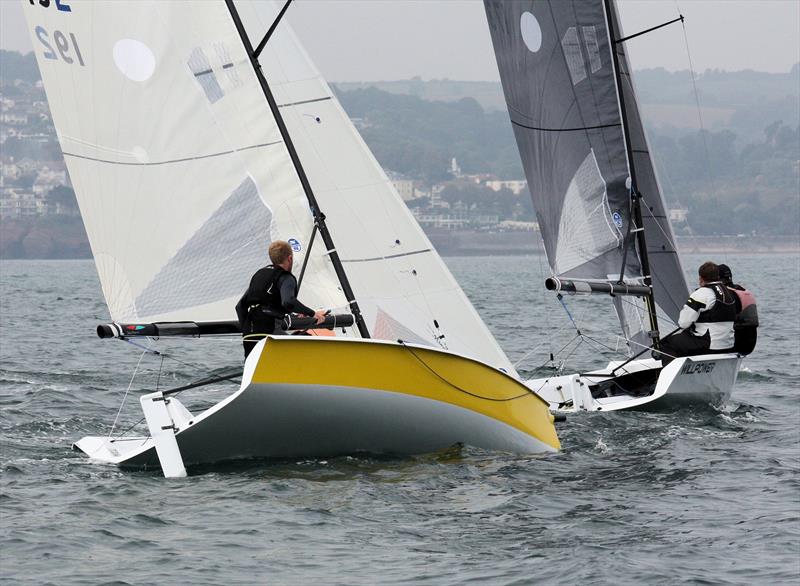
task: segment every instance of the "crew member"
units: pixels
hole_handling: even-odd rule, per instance
[[[757,339],[757,329],[759,325],[756,300],[753,294],[740,285],[732,283],[732,272],[726,264],[719,264],[719,279],[738,296],[741,304],[741,310],[734,323],[734,351],[743,355],[751,354],[755,347]]]
[[[251,279],[249,287],[237,305],[236,308],[242,330],[245,359],[260,340],[275,331],[286,313],[297,313],[315,318],[318,325],[325,319],[325,310],[314,310],[301,303],[297,298],[298,287],[297,280],[291,272],[293,264],[293,252],[291,246],[285,241],[278,240],[271,243],[268,252],[271,264],[258,270]]]
[[[734,352],[734,322],[740,306],[738,297],[720,281],[719,266],[710,261],[702,264],[698,269],[700,287],[691,294],[679,315],[678,325],[682,330],[661,340],[662,364],[666,366],[673,358],[710,353]]]

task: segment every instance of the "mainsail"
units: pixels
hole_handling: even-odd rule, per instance
[[[190,320],[207,321],[235,319],[233,307],[253,271],[266,263],[266,248],[272,239],[283,238],[294,244],[297,267],[309,256],[300,296],[313,307],[349,308],[349,302],[320,238],[309,252],[314,220],[300,180],[228,5],[224,0],[154,2],[150,1],[100,0],[90,3],[73,3],[70,12],[23,2],[28,21],[39,40],[36,52],[54,119],[87,230],[111,317],[118,321]],[[318,202],[372,337],[423,343],[471,356],[513,373],[513,367],[440,259],[285,22],[279,25],[260,57],[261,66]],[[278,16],[274,5],[241,1],[234,6],[254,47]]]
[[[485,7],[506,100],[541,231],[550,267],[555,276],[590,281],[617,281],[622,274],[626,282],[641,282],[645,276],[632,229],[633,214],[631,188],[643,194],[642,212],[656,303],[675,321],[688,292],[639,115],[628,65],[622,46],[609,36],[609,17],[617,38],[622,37],[614,8],[609,16],[603,0],[529,0],[513,1],[485,0]],[[624,95],[619,96],[612,47],[617,51]],[[629,131],[633,161],[629,160],[624,127]]]
[[[235,319],[234,306],[252,272],[265,263],[267,246],[275,236],[302,238],[311,232],[312,218],[274,119],[265,107],[263,93],[224,2],[142,2],[101,1],[71,4],[69,12],[23,2],[28,20],[38,39],[35,49],[54,120],[78,201],[111,317],[118,321],[194,320],[207,321]],[[345,303],[328,262],[316,258],[305,285],[306,296],[319,306],[337,306]]]

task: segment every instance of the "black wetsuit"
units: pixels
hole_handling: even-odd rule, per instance
[[[279,321],[288,313],[297,313],[312,317],[315,312],[297,299],[297,282],[295,276],[280,267],[269,265],[256,272],[251,279],[248,289],[237,305],[237,311],[242,329],[244,353],[246,358],[259,340],[279,329]]]

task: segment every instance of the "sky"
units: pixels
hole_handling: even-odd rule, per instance
[[[395,80],[412,78],[487,81],[499,80],[482,2],[478,0],[295,0],[287,12],[287,18],[323,75],[331,82]],[[696,72],[712,69],[736,70],[751,69],[776,73],[786,72],[800,60],[800,0],[618,0],[624,32],[630,34],[684,15],[692,65]],[[674,71],[690,68],[681,24],[675,24],[628,42],[628,50],[634,69],[661,67]],[[0,0],[0,48],[28,52],[32,47],[19,0]],[[72,0],[76,3],[93,0]]]

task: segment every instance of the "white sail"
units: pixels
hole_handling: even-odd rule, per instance
[[[303,262],[314,224],[309,205],[229,9],[223,0],[157,2],[153,1],[103,0],[72,4],[70,12],[22,2],[35,40],[37,57],[112,319],[120,321],[192,320],[234,320],[234,305],[254,271],[266,263],[267,243],[278,238],[294,241],[297,267]],[[440,346],[514,373],[514,369],[423,233],[284,20],[260,57],[261,64],[306,172],[372,336]],[[348,304],[321,239],[317,237],[302,284],[301,298],[308,306],[346,309]],[[255,47],[278,15],[274,5],[242,1],[236,7]]]
[[[327,223],[372,337],[393,340],[397,339],[445,347],[457,353],[475,357],[513,373],[513,367],[409,211],[394,187],[354,127],[331,90],[299,43],[287,22],[283,19],[259,59],[266,78],[274,94],[322,211],[327,215]],[[235,3],[255,47],[277,17],[277,7],[270,2],[239,0]]]
[[[111,318],[121,321],[187,320],[202,321],[235,319],[234,306],[252,273],[267,262],[267,244],[277,236],[300,239],[311,232],[312,220],[305,197],[234,23],[224,1],[102,1],[69,3],[70,11],[23,2],[54,120],[88,234]],[[329,262],[319,258],[309,269],[304,285],[305,302],[319,307],[340,305],[345,301]]]

